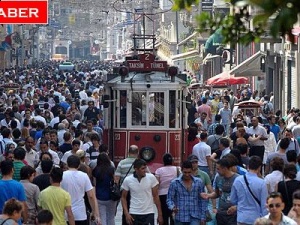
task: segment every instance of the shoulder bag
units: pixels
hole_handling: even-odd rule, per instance
[[[7,222],[5,221],[12,220],[11,218],[10,218],[8,218],[3,221],[2,222],[0,225],[3,225]]]
[[[121,197],[121,192],[120,188],[122,183],[118,184],[115,181],[114,183],[114,179],[112,179],[110,187],[110,196],[111,200],[115,201],[119,201]],[[126,178],[130,171],[133,165],[133,162],[126,174],[122,181],[123,182],[125,178]]]
[[[246,177],[246,175],[243,176],[248,189],[250,193],[255,200],[259,205],[260,206],[261,206],[261,202],[260,201],[253,193],[249,186],[249,183]]]

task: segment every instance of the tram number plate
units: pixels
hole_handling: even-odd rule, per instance
[[[178,141],[180,140],[180,135],[179,134],[175,134],[175,140]]]
[[[114,138],[116,140],[120,140],[121,138],[120,137],[120,133],[115,133]]]

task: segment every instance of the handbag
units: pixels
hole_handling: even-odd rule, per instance
[[[111,200],[115,201],[119,201],[121,197],[121,195],[120,186],[112,180],[110,187],[110,196]]]
[[[111,200],[115,201],[119,201],[121,198],[121,184],[123,183],[120,183],[120,185],[113,181],[115,180],[113,178],[110,185],[110,196]],[[126,174],[124,178],[123,177],[123,182],[125,178],[126,178],[130,171],[133,165],[133,162]]]
[[[212,216],[209,210],[206,210],[205,214],[206,216],[206,222],[209,222],[213,220],[212,217]]]

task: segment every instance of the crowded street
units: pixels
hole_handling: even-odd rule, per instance
[[[300,225],[300,79],[300,1],[187,0],[96,0],[61,0],[46,1],[16,0],[0,1],[0,225],[216,225]]]

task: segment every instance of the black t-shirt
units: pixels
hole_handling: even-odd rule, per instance
[[[98,110],[95,106],[93,109],[87,108],[84,113],[84,117],[88,118],[86,119],[88,120],[97,119],[98,121],[99,110],[99,108]]]
[[[236,145],[236,141],[238,137],[237,138],[236,132],[233,132],[230,136],[230,138],[233,142],[233,147],[237,146]],[[243,135],[243,139],[244,137],[247,142],[248,142],[249,135],[250,134],[246,133]]]
[[[59,152],[60,150],[63,154],[68,151],[72,149],[72,144],[64,143],[60,146],[59,147]]]
[[[283,212],[286,216],[288,214],[293,205],[292,196],[295,191],[300,189],[300,181],[294,180],[289,180],[289,181],[280,181],[278,184],[278,192],[280,192],[283,198],[283,200],[285,204],[285,209],[284,207]],[[286,187],[284,183],[284,182],[286,183]]]
[[[50,180],[50,174],[41,174],[39,175],[33,179],[33,184],[35,184],[39,187],[40,191],[44,190],[45,189],[51,185]]]

